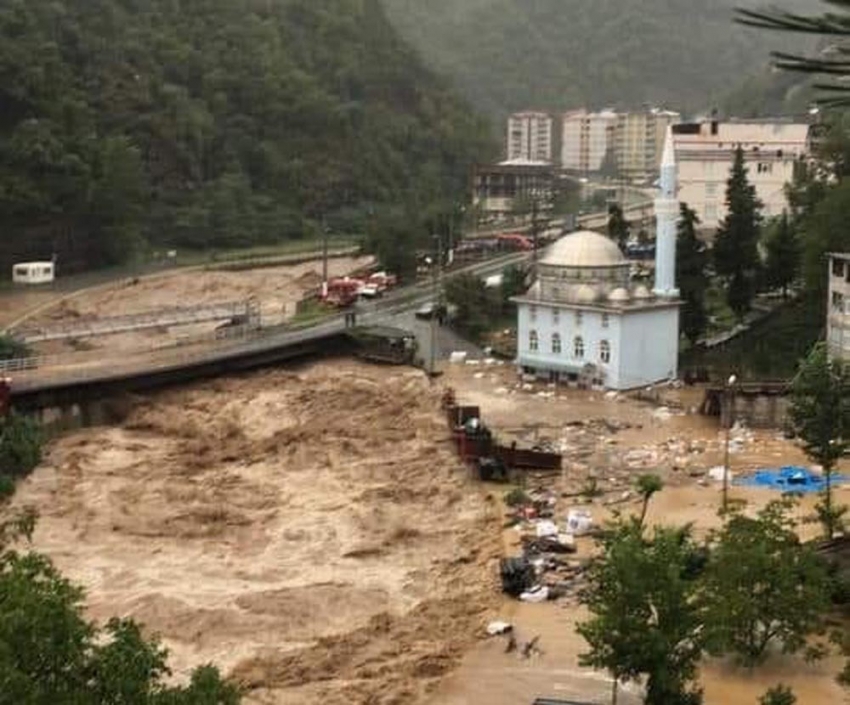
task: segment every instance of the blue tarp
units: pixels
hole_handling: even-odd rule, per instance
[[[797,492],[801,493],[818,492],[825,490],[825,479],[823,475],[813,473],[809,469],[797,466],[785,466],[778,469],[761,469],[752,474],[740,477],[733,481],[733,485],[753,487],[761,487],[786,492]],[[833,474],[830,482],[833,487],[850,481],[850,476]]]

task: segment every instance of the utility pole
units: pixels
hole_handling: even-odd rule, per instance
[[[532,198],[531,208],[532,206],[532,220],[531,224],[532,234],[532,276],[535,280],[537,276],[538,250],[538,233],[539,229],[538,222],[538,202],[537,197],[535,194]]]
[[[726,407],[725,442],[722,495],[722,512],[725,517],[728,510],[728,493],[729,469],[729,458],[730,432],[732,424],[733,412],[733,386],[736,381],[736,375],[731,375],[728,380],[725,392]]]
[[[328,292],[328,231],[324,215],[322,215],[321,222],[322,236],[323,240],[322,247],[322,260],[323,264],[322,273],[322,293],[323,297],[326,297]]]
[[[430,330],[430,353],[429,376],[433,378],[436,372],[436,357],[438,317],[441,311],[442,273],[442,239],[439,233],[434,236],[436,253],[434,263],[435,268],[433,274],[433,300],[434,302],[431,313]]]

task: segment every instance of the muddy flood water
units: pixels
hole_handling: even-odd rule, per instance
[[[645,403],[620,395],[557,389],[544,385],[519,385],[512,370],[503,366],[455,365],[447,367],[444,383],[455,388],[459,403],[480,405],[485,422],[501,438],[553,447],[565,453],[564,471],[558,477],[540,478],[538,483],[562,495],[575,494],[592,476],[604,494],[589,504],[577,504],[578,499],[560,499],[556,516],[563,516],[571,508],[587,510],[600,522],[610,517],[612,510],[633,511],[639,507],[635,497],[622,500],[638,474],[656,471],[665,480],[665,489],[652,499],[646,522],[661,524],[693,524],[697,537],[720,525],[721,484],[707,478],[705,471],[723,464],[725,439],[716,421],[696,414],[702,391],[689,389],[663,391],[655,403]],[[577,659],[587,646],[573,629],[586,615],[574,598],[535,605],[504,598],[497,618],[514,625],[519,643],[538,637],[540,652],[528,660],[506,652],[503,636],[480,642],[428,700],[429,705],[470,705],[483,702],[501,705],[532,702],[536,696],[600,703],[611,703],[611,681],[607,674],[580,667]],[[834,681],[844,662],[835,656],[809,665],[801,658],[776,654],[772,654],[764,665],[750,671],[721,660],[705,660],[699,677],[707,705],[755,705],[766,689],[781,682],[792,687],[800,705],[850,704],[850,695]],[[732,433],[730,465],[733,475],[788,464],[810,465],[799,447],[776,431],[737,429]],[[779,495],[769,490],[733,487],[729,496],[745,501],[750,514]],[[636,705],[642,701],[639,688],[629,684],[620,686],[618,702]],[[516,530],[503,530],[503,552],[518,556],[521,547]],[[811,515],[815,499],[807,496],[796,511],[799,519]],[[578,558],[593,552],[591,540],[578,539]],[[815,524],[802,524],[799,531],[806,538],[819,532]],[[850,487],[844,486],[835,493],[841,502],[850,503]],[[494,485],[489,487],[494,496],[502,496],[504,489]]]
[[[611,682],[606,674],[579,667],[577,658],[586,646],[573,629],[584,613],[573,597],[540,604],[522,603],[500,595],[498,558],[519,553],[519,532],[503,527],[505,487],[477,483],[457,459],[439,404],[444,387],[453,386],[461,403],[480,405],[484,421],[502,438],[556,447],[565,457],[563,470],[554,476],[529,479],[529,486],[543,484],[557,494],[559,517],[573,507],[590,511],[596,523],[639,506],[631,488],[637,474],[658,472],[666,488],[651,500],[649,523],[693,523],[698,536],[719,524],[720,487],[706,472],[722,463],[724,446],[716,421],[691,413],[700,398],[693,390],[667,390],[653,404],[621,396],[521,385],[508,365],[454,365],[433,385],[419,371],[366,365],[343,360],[216,380],[135,400],[125,420],[113,426],[79,430],[53,441],[41,466],[20,486],[14,503],[34,505],[41,512],[34,547],[49,554],[68,577],[85,587],[90,617],[134,616],[165,641],[177,679],[199,664],[212,661],[247,686],[246,704],[329,704],[530,705],[536,696],[610,703]],[[781,681],[793,687],[800,705],[850,703],[833,679],[841,663],[831,658],[814,664],[776,655],[751,673],[722,662],[705,662],[701,674],[707,705],[755,705],[766,688]],[[732,472],[807,461],[798,447],[775,432],[736,429],[732,438]],[[505,637],[486,637],[485,626],[496,618],[513,623],[520,643],[538,637],[538,649],[527,659],[505,651]],[[752,512],[777,495],[767,490],[732,488]],[[578,505],[577,490],[593,481],[601,492],[591,503]],[[619,703],[639,703],[639,689],[623,685]],[[579,538],[577,559],[593,554],[593,541]],[[798,508],[801,517],[811,512],[812,498]],[[840,489],[838,499],[850,503],[850,490]],[[814,525],[803,526],[805,536],[818,531]]]

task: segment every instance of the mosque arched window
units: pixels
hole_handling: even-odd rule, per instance
[[[584,358],[584,342],[582,336],[576,336],[574,340],[574,357],[579,358]]]
[[[532,329],[529,333],[529,350],[534,352],[538,351],[539,347],[539,341],[537,331]]]
[[[553,354],[560,354],[562,350],[561,337],[559,333],[553,333],[551,341],[551,350]]]
[[[606,364],[610,362],[611,355],[611,351],[610,344],[607,340],[602,340],[600,343],[600,361]]]

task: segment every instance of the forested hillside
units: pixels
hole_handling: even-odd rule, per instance
[[[749,74],[759,73],[768,62],[770,49],[802,46],[802,40],[743,28],[733,24],[733,8],[766,3],[755,0],[591,0],[383,0],[391,19],[434,67],[454,80],[475,105],[496,117],[527,107],[562,109],[585,105],[593,106],[638,107],[644,103],[662,104],[687,110],[701,111],[719,105],[728,92],[742,84]],[[779,0],[778,5],[802,11],[825,7],[816,0]]]
[[[484,124],[410,51],[387,20],[379,0],[0,0],[0,263],[4,268],[15,257],[49,257],[56,251],[65,270],[118,261],[143,246],[238,246],[302,236],[324,216],[338,228],[356,227],[385,204],[411,200],[421,207],[464,186],[470,163],[493,150]]]

